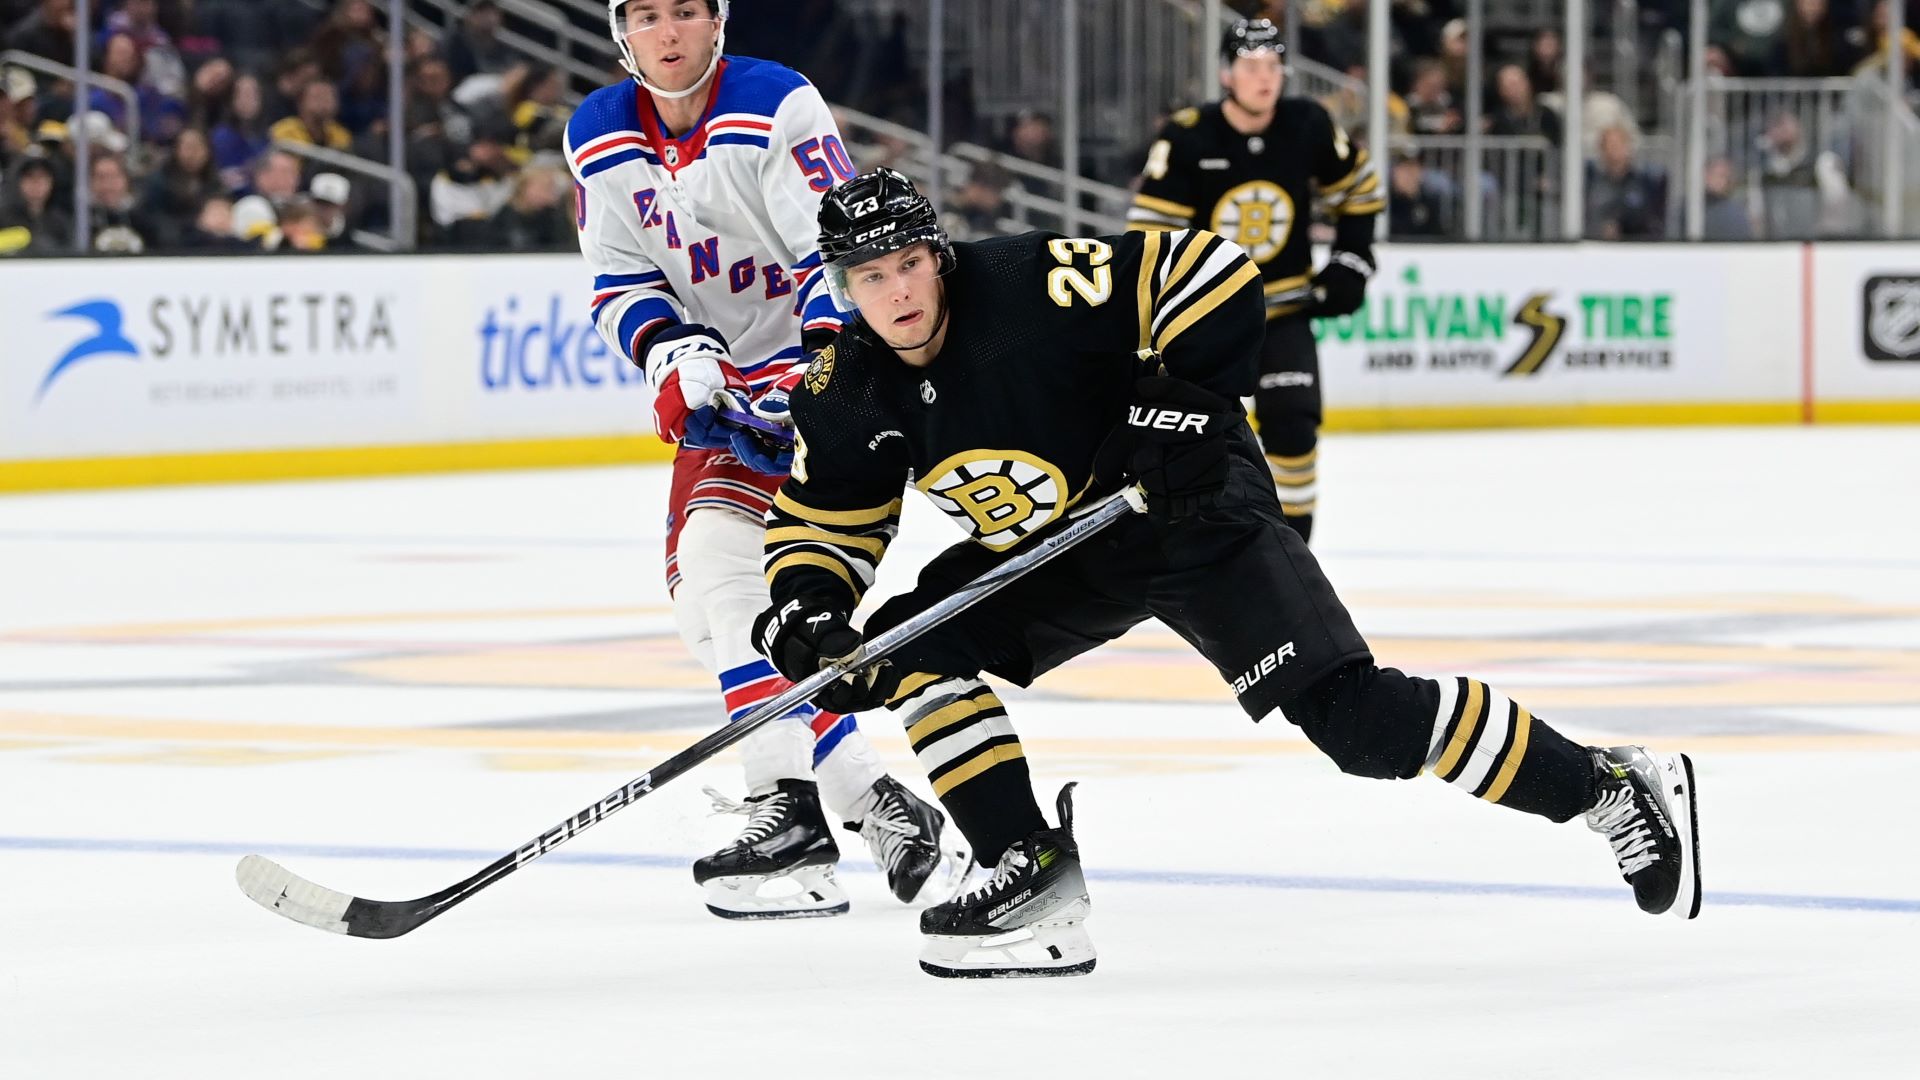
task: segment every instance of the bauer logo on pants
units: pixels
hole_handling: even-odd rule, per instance
[[[1290,641],[1282,645],[1258,661],[1232,682],[1232,690],[1236,697],[1242,696],[1285,663],[1287,659],[1295,656],[1295,643]]]
[[[1887,362],[1920,361],[1920,275],[1877,275],[1867,278],[1863,288],[1863,351],[1870,360]]]

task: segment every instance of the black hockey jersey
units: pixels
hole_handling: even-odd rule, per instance
[[[1312,256],[1309,232],[1314,184],[1324,209],[1338,220],[1344,247],[1364,248],[1373,231],[1373,219],[1384,207],[1379,177],[1365,148],[1354,146],[1322,105],[1304,98],[1281,98],[1269,125],[1261,134],[1245,135],[1228,124],[1219,102],[1175,112],[1152,145],[1142,173],[1142,186],[1127,217],[1130,231],[1193,227],[1210,230],[1238,243],[1259,267],[1270,303],[1269,318],[1301,311],[1307,302],[1271,302],[1275,298],[1296,293],[1311,280]]]
[[[1159,366],[1230,399],[1252,392],[1265,321],[1257,269],[1239,249],[1209,232],[1181,230],[1091,238],[1035,233],[954,245],[956,266],[944,279],[949,310],[945,342],[930,366],[913,368],[856,321],[817,356],[791,400],[797,438],[791,478],[779,489],[767,523],[765,565],[775,604],[803,594],[853,607],[874,579],[875,569],[897,529],[903,490],[909,481],[985,547],[1007,551],[1057,519],[1092,492],[1095,453],[1124,416],[1136,378]]]

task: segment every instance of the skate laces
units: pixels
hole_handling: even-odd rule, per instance
[[[979,902],[1007,889],[1014,880],[1018,872],[1030,864],[1031,858],[1020,847],[1011,847],[1003,854],[991,878],[980,886],[968,892],[952,902],[963,908]]]
[[[907,850],[909,841],[920,837],[921,829],[912,820],[903,802],[889,792],[878,797],[874,807],[863,816],[859,832],[884,869],[890,873],[897,869]]]
[[[1631,875],[1652,865],[1659,860],[1652,832],[1631,786],[1620,786],[1605,796],[1587,815],[1589,828],[1605,835],[1613,849],[1623,875]]]
[[[703,792],[712,800],[712,812],[715,816],[732,814],[749,815],[749,822],[731,846],[749,846],[765,839],[778,830],[789,796],[784,792],[775,792],[758,800],[737,801],[710,787],[704,787]]]

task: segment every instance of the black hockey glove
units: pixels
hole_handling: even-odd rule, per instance
[[[1324,317],[1346,315],[1356,312],[1364,302],[1366,285],[1375,268],[1372,259],[1361,252],[1334,250],[1327,264],[1313,277],[1313,284],[1321,299],[1311,313],[1316,317]]]
[[[1163,524],[1191,516],[1212,505],[1227,482],[1229,449],[1227,434],[1245,416],[1238,404],[1192,383],[1165,375],[1139,379],[1123,425],[1110,437],[1100,456],[1110,464],[1096,466],[1097,472],[1108,473],[1115,458],[1125,461],[1125,471],[1144,488],[1150,518]]]
[[[754,645],[785,678],[797,683],[818,673],[822,667],[857,650],[864,640],[850,624],[847,614],[830,605],[809,599],[795,599],[762,612],[756,619],[753,628]],[[883,662],[836,681],[812,700],[815,705],[828,712],[842,714],[882,707],[901,681],[891,665]]]

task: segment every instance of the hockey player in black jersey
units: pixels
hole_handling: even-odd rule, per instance
[[[1310,99],[1279,97],[1285,76],[1280,31],[1267,19],[1238,22],[1223,39],[1221,82],[1226,94],[1222,101],[1174,113],[1152,144],[1128,221],[1129,230],[1206,229],[1238,243],[1260,270],[1268,309],[1254,401],[1260,436],[1285,515],[1303,538],[1310,538],[1317,497],[1317,438],[1323,412],[1319,368],[1311,318],[1350,314],[1360,308],[1375,262],[1371,248],[1377,214],[1384,208],[1380,179],[1366,149],[1355,146],[1323,107]],[[1336,220],[1329,262],[1315,274],[1308,228],[1316,189],[1321,206]]]
[[[1692,766],[1684,755],[1576,745],[1495,689],[1471,678],[1424,679],[1378,665],[1300,536],[1289,527],[1238,399],[1251,381],[1265,323],[1260,273],[1243,252],[1212,233],[1192,229],[1079,239],[1044,233],[950,244],[930,205],[902,175],[882,169],[840,185],[823,200],[821,249],[830,286],[859,318],[816,358],[792,400],[798,438],[793,468],[769,515],[765,557],[772,604],[755,622],[755,643],[787,678],[804,679],[863,640],[849,621],[893,536],[909,481],[972,535],[926,566],[915,589],[880,606],[866,623],[869,634],[900,623],[1060,522],[1072,508],[1135,480],[1145,489],[1148,514],[1123,520],[909,643],[889,660],[835,683],[817,700],[832,712],[887,705],[897,712],[940,800],[994,876],[982,887],[922,913],[923,968],[942,976],[1063,975],[1092,970],[1095,952],[1083,924],[1090,905],[1072,832],[1070,791],[1060,793],[1057,828],[1049,826],[1033,796],[1023,747],[984,672],[1020,685],[1156,616],[1204,655],[1255,721],[1280,710],[1344,771],[1373,778],[1410,778],[1427,771],[1477,797],[1562,822],[1581,815],[1608,839],[1642,909],[1694,917],[1700,905]]]

